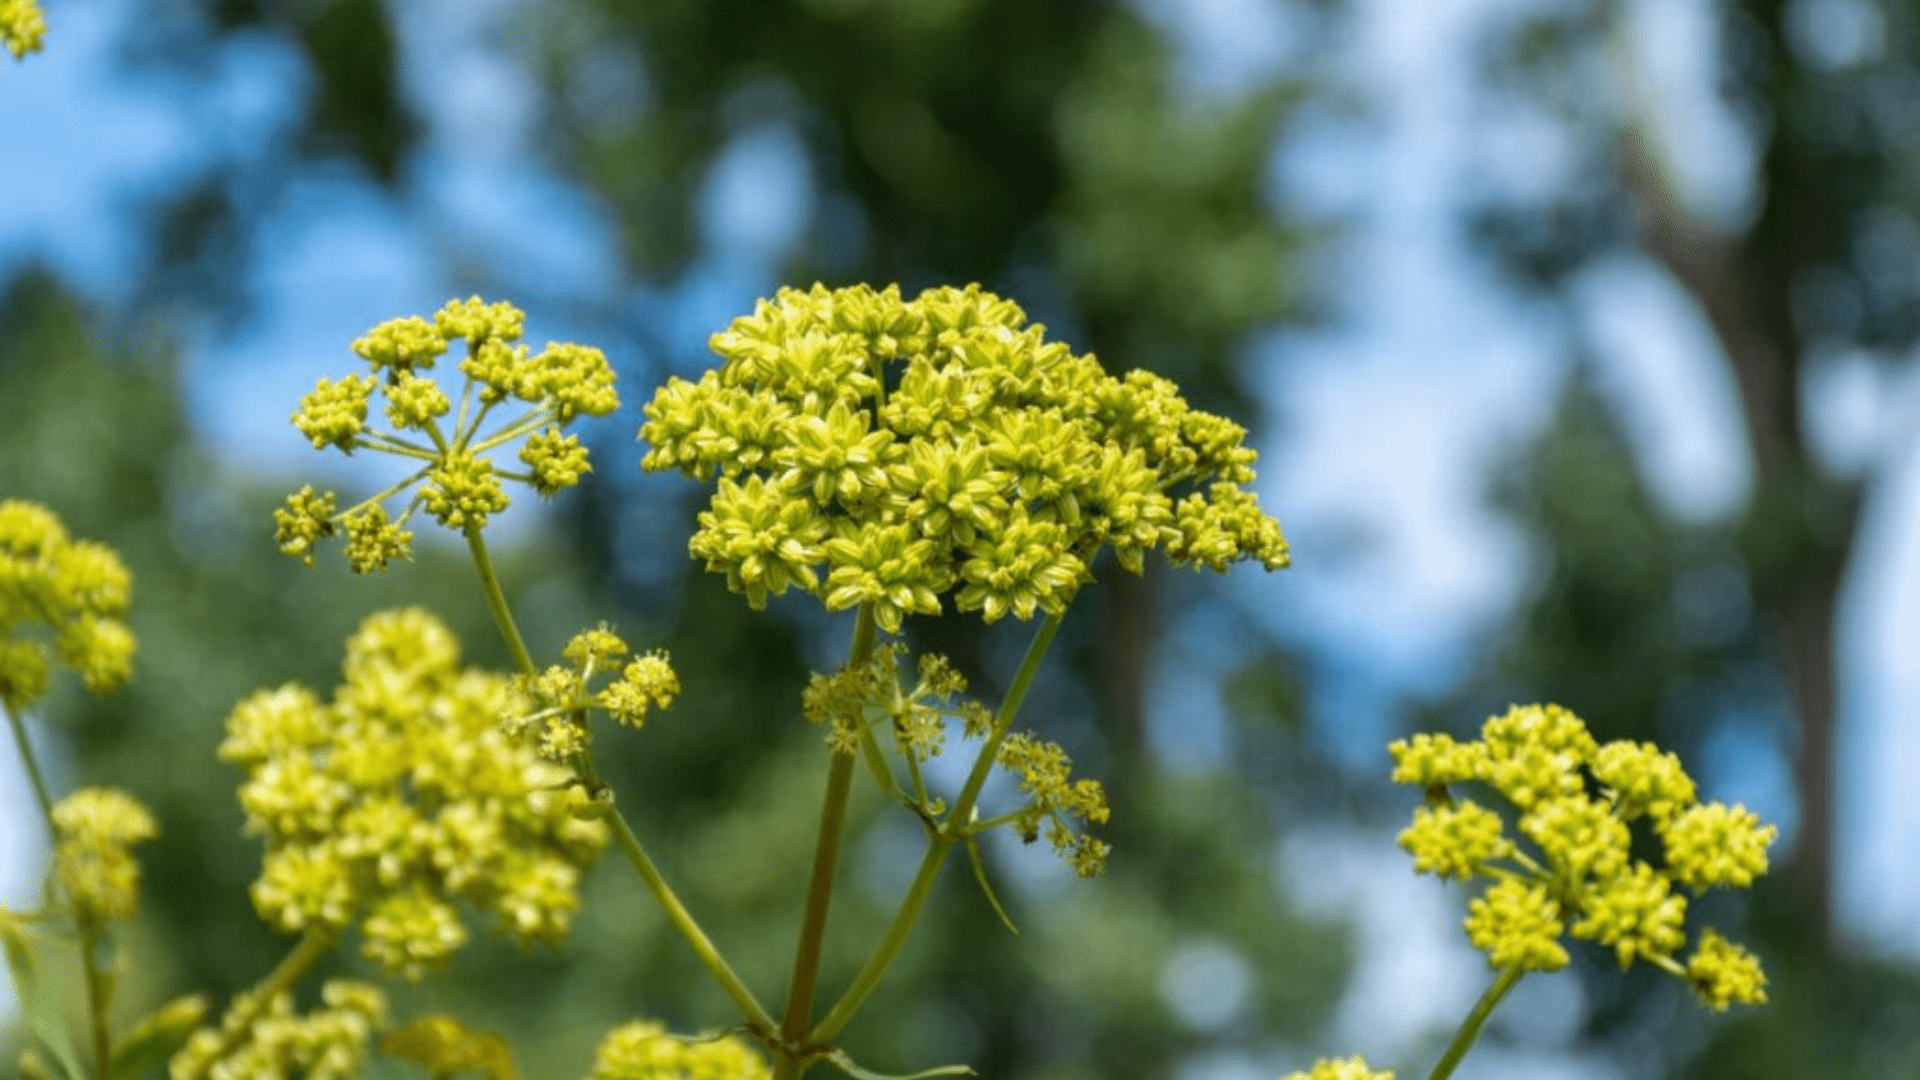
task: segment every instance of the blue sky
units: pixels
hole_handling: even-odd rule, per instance
[[[1548,190],[1573,166],[1551,125],[1522,108],[1494,107],[1473,91],[1470,49],[1485,26],[1528,0],[1358,0],[1335,68],[1366,103],[1364,119],[1328,118],[1276,160],[1275,193],[1295,208],[1351,216],[1348,308],[1329,327],[1272,337],[1255,356],[1260,386],[1279,423],[1261,489],[1296,543],[1297,569],[1269,579],[1247,574],[1236,594],[1247,610],[1351,678],[1350,718],[1379,725],[1397,695],[1439,690],[1516,603],[1529,553],[1522,537],[1478,505],[1483,468],[1543,424],[1564,378],[1568,326],[1505,289],[1469,248],[1454,216],[1469,187],[1494,172],[1502,183]],[[709,177],[703,261],[670,295],[642,295],[620,279],[605,214],[533,155],[529,82],[490,46],[489,20],[510,15],[515,0],[422,0],[399,5],[408,83],[431,133],[405,191],[390,196],[346,171],[305,176],[262,212],[246,286],[261,299],[256,317],[227,333],[187,326],[187,398],[202,435],[224,455],[287,474],[316,467],[283,418],[317,375],[338,372],[347,342],[379,319],[438,306],[469,259],[513,268],[504,284],[529,290],[533,334],[638,350],[609,327],[563,322],[545,297],[571,295],[605,311],[642,304],[671,343],[694,344],[772,285],[771,270],[813,207],[795,136],[777,127],[746,132]],[[48,53],[0,72],[0,277],[40,259],[103,303],[125,298],[146,255],[126,208],[223,160],[252,160],[284,137],[305,79],[286,44],[265,36],[232,42],[203,88],[128,82],[112,68],[112,43],[138,16],[138,0],[51,0]],[[1881,470],[1843,610],[1842,911],[1849,933],[1877,950],[1920,956],[1920,796],[1901,773],[1920,750],[1920,507],[1920,456],[1912,441],[1920,381],[1891,382],[1858,358],[1840,357],[1807,397],[1834,468]],[[1750,480],[1729,384],[1699,314],[1655,267],[1623,258],[1584,277],[1573,310],[1600,349],[1601,388],[1621,409],[1652,490],[1676,514],[1713,521],[1738,511]],[[1710,0],[1637,0],[1617,42],[1618,92],[1658,103],[1650,121],[1693,208],[1709,220],[1736,220],[1752,197],[1749,146],[1710,100]],[[1184,42],[1188,82],[1197,97],[1234,94],[1277,65],[1330,61],[1305,54],[1303,22],[1282,0],[1141,0],[1142,10]],[[1413,919],[1403,907],[1365,918],[1376,938],[1346,1028],[1419,1034],[1387,1018],[1426,1015],[1391,989],[1474,976],[1452,941],[1445,898],[1411,893],[1440,916]],[[1779,763],[1731,739],[1709,757],[1709,793],[1791,819],[1790,796]],[[1856,3],[1804,0],[1803,37],[1840,61],[1863,47]],[[1338,906],[1364,894],[1380,839],[1313,836],[1301,851],[1340,842],[1354,884],[1316,900]],[[1169,677],[1155,697],[1158,725],[1208,724],[1207,692]],[[0,832],[14,899],[32,892],[20,829]],[[1197,635],[1171,642],[1166,671],[1209,644]],[[1357,527],[1375,542],[1344,551]]]

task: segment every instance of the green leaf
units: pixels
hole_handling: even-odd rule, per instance
[[[115,1080],[129,1080],[166,1062],[180,1049],[205,1019],[209,1005],[206,995],[194,994],[175,999],[136,1024],[119,1041],[112,1051],[111,1071]]]
[[[863,1068],[856,1064],[844,1050],[835,1049],[825,1054],[825,1059],[856,1080],[928,1080],[933,1077],[952,1076],[972,1076],[977,1075],[971,1067],[963,1065],[942,1066],[910,1074],[898,1075],[881,1074]]]
[[[3,947],[19,1001],[22,1018],[28,1028],[46,1047],[69,1080],[88,1080],[66,1025],[57,988],[39,969],[30,949],[27,928],[14,912],[0,907],[0,943]]]
[[[969,837],[965,842],[970,862],[979,885],[991,906],[1005,928],[1017,937],[1020,931],[1003,906],[991,885],[977,839]]]

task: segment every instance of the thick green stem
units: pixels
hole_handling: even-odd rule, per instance
[[[292,949],[256,988],[241,1012],[223,1022],[227,1030],[219,1045],[198,1066],[186,1080],[204,1080],[218,1063],[232,1053],[249,1034],[253,1023],[276,997],[290,989],[334,943],[333,935],[317,930],[309,930],[299,943]]]
[[[469,524],[464,532],[494,618],[521,672],[530,677],[537,674],[537,669],[515,623],[500,584],[479,526]]]
[[[740,1009],[750,1024],[760,1032],[771,1034],[776,1028],[775,1021],[731,967],[680,900],[649,857],[623,816],[616,809],[611,816],[615,837],[621,848],[673,925],[694,950],[703,965]]]
[[[930,841],[928,850],[888,930],[846,992],[810,1034],[809,1041],[818,1044],[831,1040],[855,1015],[882,978],[909,937],[948,853],[965,837],[976,802],[990,772],[995,756],[1022,704],[1041,663],[1061,623],[1062,615],[1050,615],[1038,630],[993,723],[993,728],[945,824]]]
[[[88,912],[80,911],[78,921],[90,1031],[97,1080],[112,1080],[112,1047],[107,1015],[108,995],[104,974],[97,962],[101,939],[100,929]]]
[[[854,767],[854,755],[835,752],[831,761],[813,865],[787,1001],[780,1030],[781,1042],[790,1050],[799,1047],[807,1036],[811,1021],[820,961]],[[858,611],[846,666],[850,670],[868,663],[875,647],[876,629],[871,606],[863,605]],[[777,1062],[775,1080],[792,1080],[805,1070],[784,1053]]]
[[[1478,1037],[1481,1029],[1495,1007],[1524,974],[1525,970],[1518,965],[1505,969],[1496,981],[1483,995],[1472,1012],[1461,1025],[1445,1054],[1429,1074],[1428,1080],[1447,1080]]]

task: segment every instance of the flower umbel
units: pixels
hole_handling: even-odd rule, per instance
[[[605,624],[576,635],[562,650],[567,665],[552,665],[535,676],[517,679],[520,701],[509,713],[504,728],[508,733],[533,745],[543,758],[561,764],[578,766],[591,741],[586,717],[590,711],[603,711],[624,727],[640,729],[651,712],[670,707],[682,687],[666,653],[659,650],[628,660],[631,647]],[[597,689],[595,683],[608,674],[617,676]]]
[[[497,725],[516,699],[511,679],[459,666],[458,644],[442,623],[418,609],[371,616],[347,643],[345,682],[327,703],[297,684],[258,693],[234,708],[220,756],[248,770],[239,794],[250,832],[263,836],[267,850],[251,895],[261,916],[281,931],[333,930],[359,925],[366,955],[388,970],[416,979],[464,944],[469,934],[452,902],[462,899],[493,915],[497,927],[521,941],[560,942],[576,909],[579,874],[607,842],[605,826],[572,813],[583,797],[566,785],[570,775],[509,738]]]
[[[576,344],[552,343],[536,355],[520,342],[525,315],[511,305],[474,299],[449,301],[431,320],[411,316],[381,324],[353,343],[353,351],[369,365],[370,372],[320,380],[291,418],[316,449],[382,452],[418,463],[414,473],[389,489],[342,511],[334,494],[303,487],[275,514],[280,550],[312,565],[314,544],[343,530],[348,534],[348,560],[355,573],[370,573],[410,554],[412,535],[406,526],[421,507],[446,527],[472,533],[510,505],[504,482],[522,483],[546,498],[577,484],[591,469],[587,447],[563,430],[580,415],[604,415],[619,407],[611,368],[600,350]],[[447,393],[432,369],[456,342],[465,348],[458,397]],[[491,455],[517,441],[525,472],[505,469]],[[388,431],[369,425],[370,405],[375,394],[384,398]],[[488,424],[498,409],[515,400],[527,407],[503,422]],[[410,490],[413,494],[396,516],[389,517],[383,502]]]
[[[1255,458],[1239,425],[1190,408],[1171,382],[1140,371],[1115,379],[1094,359],[1047,339],[1016,305],[977,288],[936,288],[905,301],[896,287],[784,290],[710,340],[722,366],[694,382],[671,378],[646,407],[644,467],[720,481],[690,551],[757,607],[792,586],[812,593],[834,610],[872,603],[881,627],[896,632],[906,615],[978,610],[987,621],[1063,611],[1103,547],[1136,573],[1146,550],[1162,547],[1177,564],[1220,570],[1245,558],[1276,568],[1288,564],[1287,542],[1248,490]]]
[[[0,500],[0,706],[17,713],[45,693],[54,661],[78,674],[91,693],[106,693],[120,686],[129,676],[136,642],[123,619],[131,596],[131,578],[118,556],[105,545],[70,538],[58,516],[39,504],[17,500]]]
[[[1485,723],[1480,740],[1462,744],[1445,735],[1421,735],[1391,744],[1395,781],[1425,787],[1434,806],[1420,807],[1399,841],[1414,857],[1417,871],[1464,879],[1483,877],[1494,883],[1470,903],[1469,937],[1497,969],[1553,970],[1569,961],[1560,939],[1566,934],[1611,948],[1622,968],[1643,960],[1687,980],[1710,1008],[1765,1001],[1764,976],[1753,956],[1709,930],[1684,964],[1676,955],[1685,944],[1686,898],[1673,887],[1684,884],[1697,893],[1715,886],[1747,887],[1768,868],[1766,849],[1778,833],[1742,806],[1696,802],[1696,787],[1676,757],[1646,743],[1597,743],[1577,716],[1560,706],[1517,706]],[[1513,807],[1526,847],[1504,838],[1500,815],[1450,789],[1473,781],[1485,785]],[[1632,822],[1645,820],[1666,853],[1664,868],[1633,858]]]

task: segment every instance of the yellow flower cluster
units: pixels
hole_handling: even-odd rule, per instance
[[[1095,359],[1046,338],[1017,305],[974,287],[931,289],[906,302],[896,287],[784,290],[710,340],[723,365],[695,382],[672,378],[646,407],[644,467],[719,481],[689,550],[757,607],[793,586],[814,594],[833,611],[871,603],[880,626],[895,632],[908,614],[938,614],[947,602],[991,620],[1063,611],[1103,546],[1137,573],[1148,550],[1161,547],[1175,563],[1218,570],[1247,557],[1281,568],[1290,557],[1280,528],[1246,490],[1256,456],[1239,425],[1190,407],[1170,381],[1139,370],[1115,379]]]
[[[255,694],[232,711],[220,756],[248,770],[238,795],[251,832],[264,836],[267,854],[251,895],[262,917],[281,931],[337,930],[358,922],[368,958],[411,979],[442,962],[468,938],[452,902],[459,897],[494,915],[501,928],[521,939],[558,943],[577,909],[579,873],[607,843],[606,827],[572,812],[585,796],[567,786],[569,775],[502,733],[497,720],[512,709],[516,697],[511,679],[479,670],[461,670],[458,643],[448,628],[423,610],[410,609],[373,615],[346,644],[345,681],[327,704],[296,683]]]
[[[1487,877],[1493,884],[1471,901],[1466,926],[1470,939],[1496,967],[1551,971],[1569,962],[1560,938],[1566,933],[1610,947],[1622,968],[1642,959],[1689,981],[1704,1002],[1715,1008],[1765,1001],[1765,979],[1756,958],[1709,929],[1684,967],[1673,955],[1685,945],[1686,898],[1673,890],[1676,883],[1699,893],[1716,886],[1747,887],[1768,868],[1767,849],[1778,833],[1742,806],[1697,802],[1696,786],[1675,756],[1649,743],[1620,741],[1599,745],[1576,715],[1556,705],[1518,706],[1485,722],[1480,740],[1462,743],[1444,735],[1421,735],[1391,744],[1395,781],[1425,787],[1432,805],[1421,807],[1399,839],[1420,872],[1460,879]],[[1524,845],[1507,837],[1500,814],[1450,793],[1450,786],[1468,782],[1486,784],[1513,806]],[[1631,824],[1644,820],[1662,845],[1665,866],[1658,868],[1634,857]]]
[[[629,659],[631,648],[605,625],[576,635],[562,650],[568,665],[553,665],[535,677],[519,679],[517,685],[524,702],[513,711],[503,727],[510,735],[529,741],[545,760],[573,765],[590,746],[590,733],[585,717],[591,709],[605,712],[623,726],[639,730],[651,710],[669,708],[681,689],[680,681],[664,650]],[[618,677],[597,690],[591,685],[596,678],[618,671]]]
[[[85,788],[71,793],[53,808],[52,818],[56,839],[54,857],[57,876],[82,923],[128,919],[137,911],[139,897],[140,867],[132,852],[133,845],[154,839],[158,834],[157,822],[143,805],[125,793],[113,789]]]
[[[961,720],[968,738],[984,738],[992,725],[992,713],[974,699],[962,697],[968,683],[943,655],[925,654],[918,663],[918,680],[909,690],[899,680],[900,663],[907,649],[897,641],[878,646],[867,663],[830,675],[814,673],[802,696],[803,715],[812,723],[829,725],[828,743],[839,753],[853,753],[861,745],[862,727],[884,722],[898,751],[911,762],[922,763],[943,752],[947,717]]]
[[[41,49],[46,26],[42,12],[35,0],[0,0],[0,44],[18,60]]]
[[[322,986],[322,1007],[304,1015],[296,1014],[290,994],[279,993],[249,1024],[245,1033],[234,1039],[243,1017],[254,1014],[252,995],[239,995],[229,1009],[220,1028],[200,1028],[168,1063],[171,1080],[260,1080],[271,1077],[301,1077],[305,1080],[339,1080],[360,1074],[368,1059],[372,1035],[387,1025],[387,1002],[376,987],[360,982],[332,980]],[[231,1041],[231,1048],[222,1053],[222,1047]]]
[[[914,792],[910,798],[889,779],[882,782],[928,819],[945,812],[944,802],[929,797],[918,766],[944,750],[947,718],[957,719],[967,739],[984,740],[993,728],[994,714],[977,701],[963,696],[968,684],[947,658],[930,653],[919,658],[916,679],[910,688],[899,678],[905,647],[897,642],[879,646],[868,663],[832,675],[814,674],[803,695],[803,714],[813,723],[830,725],[828,743],[837,753],[854,754],[881,724],[907,765]],[[1012,825],[1029,844],[1044,834],[1057,853],[1083,877],[1097,876],[1104,868],[1109,846],[1084,832],[1086,826],[1106,823],[1110,813],[1102,786],[1092,779],[1072,780],[1070,758],[1059,745],[1023,733],[1011,733],[998,745],[995,764],[1017,776],[1024,802],[1009,813],[967,826],[966,833],[974,837],[1001,825]]]
[[[1356,1056],[1345,1059],[1324,1059],[1317,1062],[1310,1071],[1289,1073],[1283,1080],[1394,1080],[1395,1074],[1392,1070],[1374,1071],[1369,1068],[1363,1056]]]
[[[315,542],[345,530],[349,563],[356,572],[369,573],[410,554],[412,535],[405,526],[420,507],[449,529],[477,529],[510,504],[503,481],[523,482],[545,497],[575,485],[591,469],[586,447],[562,430],[581,414],[604,416],[619,407],[612,369],[599,349],[555,342],[536,355],[521,343],[525,315],[508,303],[486,303],[477,297],[449,302],[430,321],[413,316],[381,324],[353,344],[353,351],[369,364],[372,373],[320,379],[291,420],[316,449],[373,450],[424,463],[417,472],[389,490],[342,512],[333,493],[304,488],[275,513],[276,539],[283,552],[312,563]],[[455,341],[464,342],[463,384],[457,404],[428,372]],[[518,439],[524,472],[500,468],[488,455]],[[482,430],[494,409],[512,399],[531,407],[486,432]],[[367,425],[374,393],[383,395],[390,432]],[[398,519],[390,519],[382,504],[387,497],[418,487]]]
[[[1012,733],[1001,743],[996,762],[1021,776],[1021,791],[1030,801],[1013,816],[1013,823],[1025,842],[1033,843],[1043,830],[1054,850],[1082,877],[1098,876],[1104,869],[1110,845],[1074,827],[1075,818],[1084,826],[1104,823],[1110,818],[1105,793],[1099,782],[1091,779],[1071,780],[1071,760],[1059,745],[1020,733]]]
[[[59,517],[41,505],[19,500],[0,500],[0,706],[17,713],[46,692],[54,660],[78,674],[90,691],[102,694],[118,687],[129,677],[136,639],[122,620],[131,597],[131,578],[118,556],[103,544],[70,539]],[[51,637],[51,647],[24,634],[37,627]]]
[[[732,1035],[693,1040],[668,1035],[662,1025],[651,1021],[632,1021],[610,1032],[600,1045],[589,1080],[763,1080],[771,1075],[764,1058],[746,1042]]]

